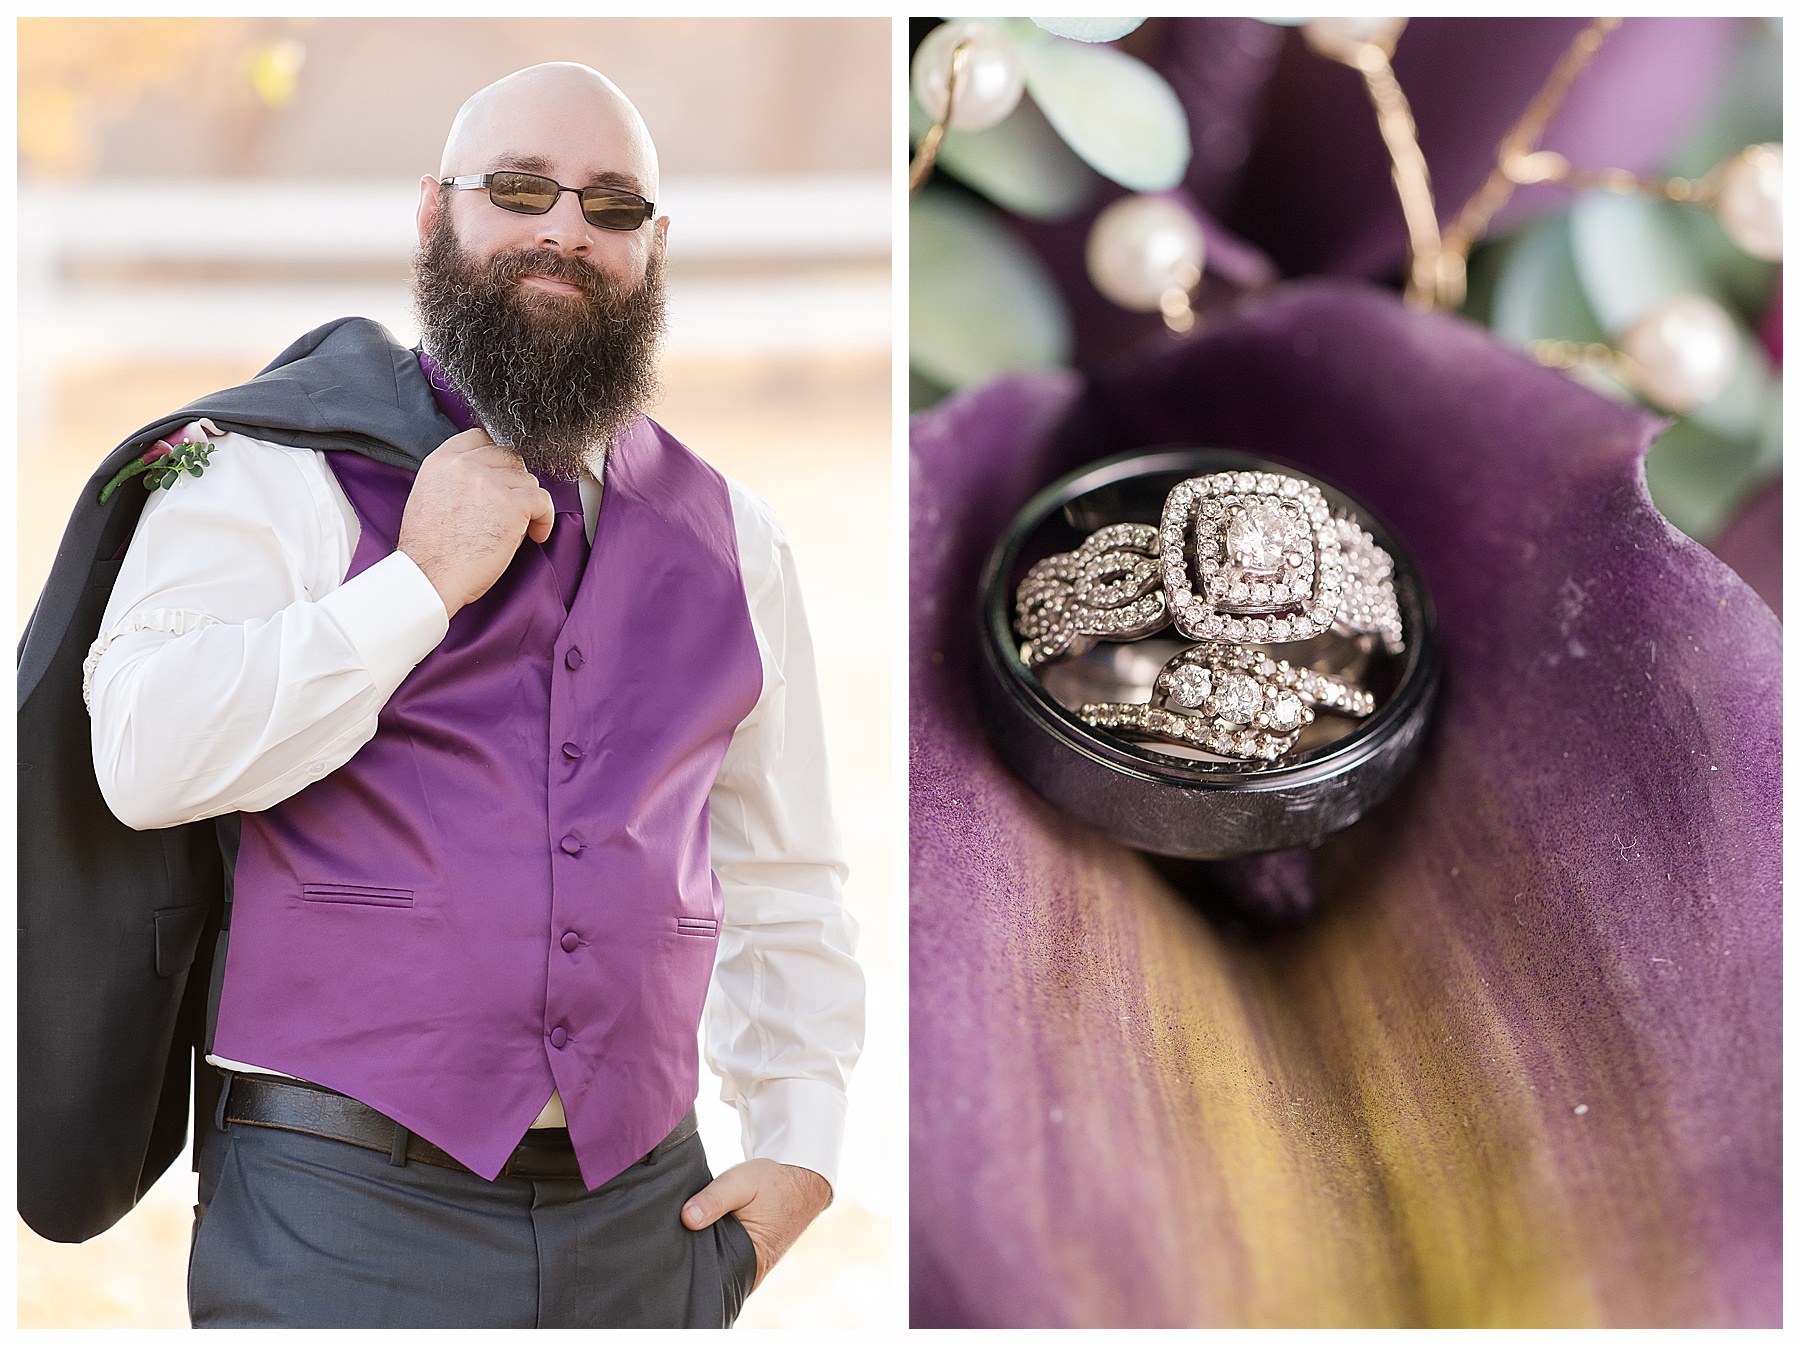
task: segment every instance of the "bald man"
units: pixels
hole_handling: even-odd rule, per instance
[[[748,1293],[831,1199],[849,1076],[862,1036],[862,985],[830,802],[814,661],[792,560],[778,520],[645,416],[664,324],[656,149],[637,110],[611,81],[582,65],[544,64],[474,94],[451,127],[437,175],[421,178],[416,298],[423,340],[413,351],[364,319],[340,320],[302,338],[251,384],[206,397],[131,436],[96,474],[97,494],[77,511],[64,552],[98,557],[119,537],[110,597],[95,623],[105,569],[58,569],[27,637],[26,702],[72,667],[31,642],[83,645],[81,692],[90,718],[93,781],[108,810],[21,819],[74,852],[123,856],[108,883],[154,909],[159,1004],[131,1017],[192,1025],[201,1175],[189,1284],[195,1326],[728,1326]],[[748,1159],[713,1179],[695,1131],[693,1106],[705,1006],[705,1054],[738,1112]],[[22,718],[22,742],[66,740],[70,688]],[[104,485],[164,453],[149,492]],[[141,887],[160,866],[184,897]]]

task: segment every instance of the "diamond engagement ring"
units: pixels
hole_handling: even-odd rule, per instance
[[[1346,637],[1376,636],[1390,655],[1405,650],[1391,558],[1353,517],[1334,516],[1317,486],[1295,477],[1269,472],[1223,472],[1179,482],[1164,501],[1162,529],[1142,524],[1115,524],[1096,530],[1073,551],[1052,555],[1033,566],[1019,586],[1015,602],[1021,659],[1032,669],[1089,651],[1098,640],[1129,641],[1153,634],[1173,620],[1178,631],[1191,638],[1258,644],[1305,640],[1327,630]],[[1197,590],[1190,577],[1189,561],[1200,580]]]
[[[1318,486],[1285,473],[1239,471],[1196,476],[1176,484],[1165,500],[1160,531],[1162,580],[1175,628],[1192,639],[1255,643],[1278,643],[1308,639],[1332,629],[1347,635],[1377,634],[1390,654],[1404,650],[1391,558],[1353,518],[1335,518]]]
[[[997,755],[1018,777],[1070,817],[1124,844],[1161,855],[1208,860],[1308,847],[1354,822],[1390,792],[1416,759],[1436,695],[1439,661],[1435,617],[1422,577],[1397,538],[1364,503],[1302,469],[1240,451],[1172,445],[1138,450],[1091,462],[1046,486],[1021,506],[988,555],[979,584],[974,679],[978,710]]]
[[[1293,665],[1262,650],[1208,641],[1175,655],[1157,675],[1149,703],[1085,703],[1077,713],[1083,721],[1097,728],[1125,731],[1242,760],[1276,761],[1294,746],[1303,730],[1315,720],[1315,707],[1354,718],[1366,717],[1376,708],[1373,695],[1344,678]]]
[[[1148,636],[1168,624],[1168,611],[1156,563],[1158,529],[1148,524],[1118,524],[1096,530],[1072,552],[1055,554],[1033,565],[1019,586],[1015,600],[1021,659],[1033,668],[1059,658],[1083,653],[1101,639],[1130,640]]]

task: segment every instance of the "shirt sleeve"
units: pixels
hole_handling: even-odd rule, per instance
[[[739,1111],[746,1156],[810,1168],[835,1186],[845,1116],[847,1079],[863,1043],[864,977],[854,957],[857,928],[841,897],[846,868],[832,805],[813,649],[788,542],[768,506],[732,484],[745,589],[762,656],[764,685],[756,706],[734,734],[710,799],[713,864],[723,895],[723,922],[704,1038],[709,1065],[723,1080],[721,1095]]]
[[[318,453],[217,432],[206,435],[217,445],[202,476],[183,474],[170,488],[150,493],[85,668],[94,760],[101,792],[116,816],[135,829],[167,827],[232,811],[265,810],[342,764],[373,736],[380,708],[411,669],[442,639],[449,623],[441,599],[415,563],[397,551],[344,583],[354,543],[354,519]],[[212,428],[197,422],[188,438]]]

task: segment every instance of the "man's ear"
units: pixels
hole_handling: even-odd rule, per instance
[[[420,196],[415,218],[418,244],[422,247],[426,244],[438,211],[442,207],[443,193],[438,179],[428,174],[421,177],[420,184]]]

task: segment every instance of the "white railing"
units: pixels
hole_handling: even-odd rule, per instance
[[[312,325],[351,312],[376,318],[407,340],[414,334],[404,269],[413,252],[416,182],[213,180],[162,182],[111,179],[64,186],[21,184],[19,195],[21,336],[27,366],[45,367],[59,360],[156,354],[164,358],[233,356],[275,351]],[[883,176],[671,180],[665,183],[658,211],[670,215],[670,354],[806,355],[829,352],[884,353],[890,344],[891,183]],[[204,279],[207,264],[231,279]]]

